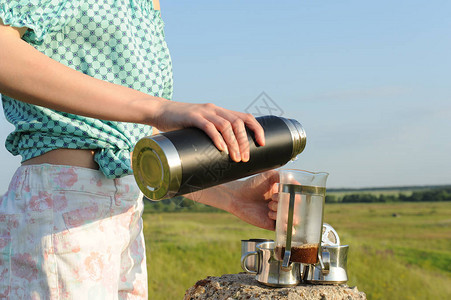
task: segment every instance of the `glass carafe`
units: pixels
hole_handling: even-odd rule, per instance
[[[277,259],[283,261],[286,268],[290,262],[295,262],[307,264],[314,264],[318,263],[318,253],[320,248],[323,222],[323,216],[326,188],[326,181],[329,174],[324,172],[315,173],[307,171],[291,169],[281,169],[280,174],[278,206],[276,225],[276,248],[275,250]]]

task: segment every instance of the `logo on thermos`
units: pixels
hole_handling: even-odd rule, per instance
[[[205,175],[206,175],[210,178],[212,182],[217,182],[223,177],[224,173],[232,167],[227,161],[217,159],[218,153],[217,155],[218,150],[214,147],[207,147],[202,151],[200,156],[196,158],[200,166],[203,170]]]

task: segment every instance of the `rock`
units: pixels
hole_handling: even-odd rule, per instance
[[[365,293],[360,291],[355,287],[350,287],[346,285],[324,285],[302,284],[293,287],[275,288],[266,286],[260,283],[256,280],[254,275],[243,273],[237,274],[227,274],[220,277],[208,277],[199,281],[192,287],[187,290],[185,295],[184,300],[255,300],[276,300],[280,299],[289,300],[298,300],[303,299],[314,300],[318,299],[323,300],[331,299],[335,300],[344,299],[348,300],[355,299],[366,299]]]

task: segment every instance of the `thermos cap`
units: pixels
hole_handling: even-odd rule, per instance
[[[182,167],[180,158],[178,153],[172,142],[166,137],[162,135],[156,135],[143,138],[137,142],[133,156],[134,175],[137,183],[141,191],[151,200],[158,200],[175,196],[180,186],[182,177]]]
[[[293,119],[279,118],[281,119],[285,122],[291,133],[291,134],[293,141],[293,147],[292,158],[294,158],[298,155],[305,149],[306,143],[307,140],[305,131],[302,126],[297,120]]]

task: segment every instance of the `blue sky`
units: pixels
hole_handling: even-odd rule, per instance
[[[245,111],[263,91],[281,110],[281,116],[298,120],[306,130],[308,140],[306,149],[290,167],[330,173],[328,187],[364,187],[412,185],[451,184],[451,17],[451,1],[440,0],[422,1],[267,1],[263,0],[229,1],[161,1],[166,37],[173,59],[175,87],[173,100],[189,102],[211,102],[231,109]],[[9,178],[19,164],[19,158],[11,158],[2,145],[0,152],[0,158],[4,167],[0,176],[0,192],[6,189]],[[2,143],[11,129],[2,116],[0,120],[0,136]]]

